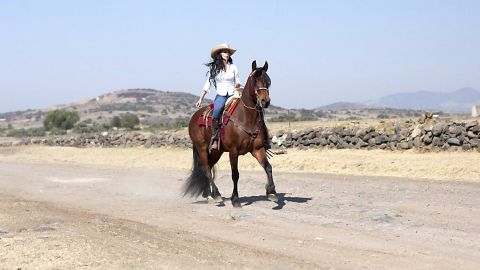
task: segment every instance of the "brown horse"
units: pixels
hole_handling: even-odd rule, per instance
[[[222,197],[214,181],[215,175],[213,168],[224,152],[228,152],[231,166],[233,185],[231,200],[234,207],[241,207],[238,192],[238,182],[239,178],[238,165],[238,156],[250,153],[256,158],[267,174],[266,193],[268,200],[278,202],[272,174],[272,167],[268,161],[264,143],[267,131],[263,122],[263,108],[268,108],[270,103],[269,90],[271,82],[267,74],[268,66],[267,61],[263,67],[257,68],[256,61],[252,61],[252,70],[247,80],[241,97],[236,108],[231,115],[230,120],[224,128],[224,139],[220,140],[219,150],[208,151],[213,128],[199,125],[197,119],[207,110],[208,106],[199,109],[192,117],[189,124],[189,133],[193,146],[193,169],[184,186],[184,195],[199,196],[201,193],[204,198],[211,196],[218,202],[223,202]]]

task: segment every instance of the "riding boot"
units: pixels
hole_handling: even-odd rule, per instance
[[[219,145],[218,144],[220,133],[220,127],[219,118],[213,118],[212,121],[212,128],[213,128],[211,141],[210,150],[214,150],[213,149],[217,150]]]

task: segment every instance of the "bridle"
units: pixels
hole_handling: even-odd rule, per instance
[[[261,123],[263,120],[264,109],[260,103],[259,98],[259,92],[262,91],[267,91],[268,95],[270,90],[266,87],[255,87],[256,104],[255,107],[251,107],[245,104],[244,100],[243,99],[243,94],[240,100],[241,102],[245,108],[256,111],[258,117],[259,125],[254,125],[254,127],[245,126],[245,124],[241,122],[233,115],[230,118],[234,124],[248,134],[253,141],[258,135],[261,131],[260,129]],[[259,70],[257,69],[252,71],[248,77],[247,81],[251,81],[251,77]]]
[[[256,103],[255,107],[251,107],[245,104],[241,98],[241,100],[245,108],[252,109],[250,110],[262,111],[263,109],[261,105],[260,103],[259,105],[259,92],[262,91],[266,91],[268,95],[269,93],[269,89],[265,87],[257,87],[259,88],[255,88],[255,91]],[[258,70],[253,70],[249,75],[247,80],[251,78]]]

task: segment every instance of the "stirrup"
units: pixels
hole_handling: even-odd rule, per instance
[[[218,150],[218,146],[219,146],[218,140],[215,140],[213,138],[210,144],[209,150],[211,151],[212,150]]]

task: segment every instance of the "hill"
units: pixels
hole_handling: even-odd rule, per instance
[[[364,105],[378,107],[384,107],[404,109],[439,110],[437,111],[466,113],[470,112],[472,106],[480,104],[480,92],[472,88],[464,88],[447,93],[428,91],[420,91],[405,93],[399,93],[385,96],[380,98],[380,99],[364,103]]]
[[[329,110],[353,110],[366,108],[366,106],[362,104],[353,103],[347,102],[338,102],[330,104],[322,106],[321,106],[315,109],[316,110],[328,111]]]
[[[198,97],[188,93],[163,91],[152,89],[128,89],[115,91],[101,95],[93,99],[59,105],[48,108],[4,113],[0,114],[0,118],[3,122],[12,124],[15,127],[36,127],[42,125],[43,117],[50,111],[57,109],[63,109],[76,111],[80,114],[81,120],[84,124],[105,123],[109,123],[113,117],[128,112],[136,114],[140,119],[142,124],[148,126],[156,124],[161,125],[167,125],[179,119],[185,119],[191,115],[196,109],[193,105],[196,101]],[[211,102],[207,98],[205,102]]]
[[[16,128],[26,128],[41,127],[46,114],[55,109],[64,109],[78,112],[80,116],[80,123],[84,125],[109,124],[112,118],[128,112],[139,116],[141,127],[172,128],[186,126],[191,116],[196,110],[194,105],[197,100],[198,96],[189,93],[165,91],[150,89],[127,89],[115,91],[87,100],[58,105],[48,108],[4,113],[0,113],[0,129],[9,127]],[[370,108],[363,105],[341,102],[310,110],[306,109],[288,109],[272,105],[266,110],[267,121],[274,122],[296,121],[326,119],[345,120],[357,120],[367,118],[382,118],[415,117],[421,115],[422,111],[406,109]],[[205,99],[205,104],[212,103],[210,99]]]

